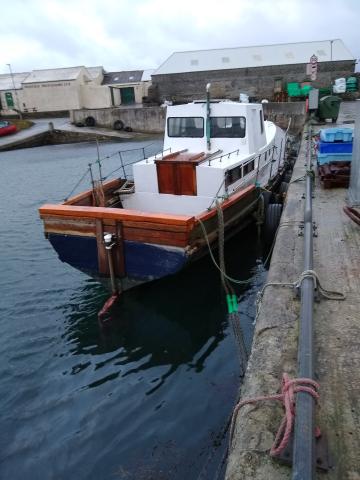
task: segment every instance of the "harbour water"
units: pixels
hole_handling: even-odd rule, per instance
[[[43,147],[0,153],[1,261],[0,288],[0,406],[1,410],[0,477],[6,479],[61,479],[188,480],[221,478],[220,464],[226,448],[225,430],[239,390],[240,381],[236,347],[228,322],[218,273],[207,256],[180,274],[126,292],[115,309],[111,326],[105,330],[98,328],[97,313],[109,294],[103,287],[85,275],[60,262],[44,236],[37,210],[41,204],[59,202],[68,194],[96,155],[94,143]],[[264,281],[265,275],[255,229],[251,227],[227,242],[225,251],[229,274],[243,279],[251,277],[250,285],[238,288],[241,316],[248,345],[252,339],[255,294]],[[100,146],[100,156],[109,156],[115,151],[147,146],[148,142],[108,143]],[[119,156],[115,155],[103,162],[103,175],[119,167]],[[151,149],[161,150],[161,141],[155,140]]]

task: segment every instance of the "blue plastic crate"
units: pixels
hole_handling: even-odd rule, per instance
[[[320,132],[320,137],[321,141],[326,142],[334,142],[339,141],[346,142],[350,142],[352,141],[353,131],[351,128],[343,127],[338,127],[336,128],[331,128],[321,129]]]
[[[323,142],[321,141],[317,143],[318,147],[318,152],[322,154],[323,153],[337,154],[338,153],[352,153],[353,143],[351,142]]]
[[[352,153],[340,153],[336,154],[326,153],[318,153],[317,156],[318,164],[321,165],[332,162],[341,161],[351,161],[352,159]]]

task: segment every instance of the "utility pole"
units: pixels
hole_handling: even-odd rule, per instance
[[[20,105],[18,96],[17,91],[15,85],[13,73],[11,68],[11,64],[9,62],[7,65],[9,68],[10,73],[12,81],[14,92],[16,98],[16,102],[18,109],[19,118],[22,119],[22,115]]]

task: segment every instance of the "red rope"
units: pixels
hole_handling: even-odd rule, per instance
[[[289,441],[293,427],[295,415],[295,394],[299,392],[308,392],[315,400],[319,400],[319,396],[318,392],[319,386],[314,380],[307,378],[302,378],[290,379],[288,375],[284,372],[282,380],[282,386],[281,393],[277,394],[256,397],[240,401],[235,407],[232,417],[230,429],[230,441],[233,437],[236,418],[239,411],[244,405],[250,404],[254,404],[258,402],[270,400],[277,400],[282,402],[285,409],[285,413],[270,451],[270,455],[273,456],[279,455],[286,447]]]

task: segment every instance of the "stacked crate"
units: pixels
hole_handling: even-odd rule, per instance
[[[352,143],[353,129],[344,127],[322,129],[320,132],[320,138],[317,144],[317,159],[319,176],[324,188],[343,187],[348,187],[350,178],[350,170],[352,155]]]

